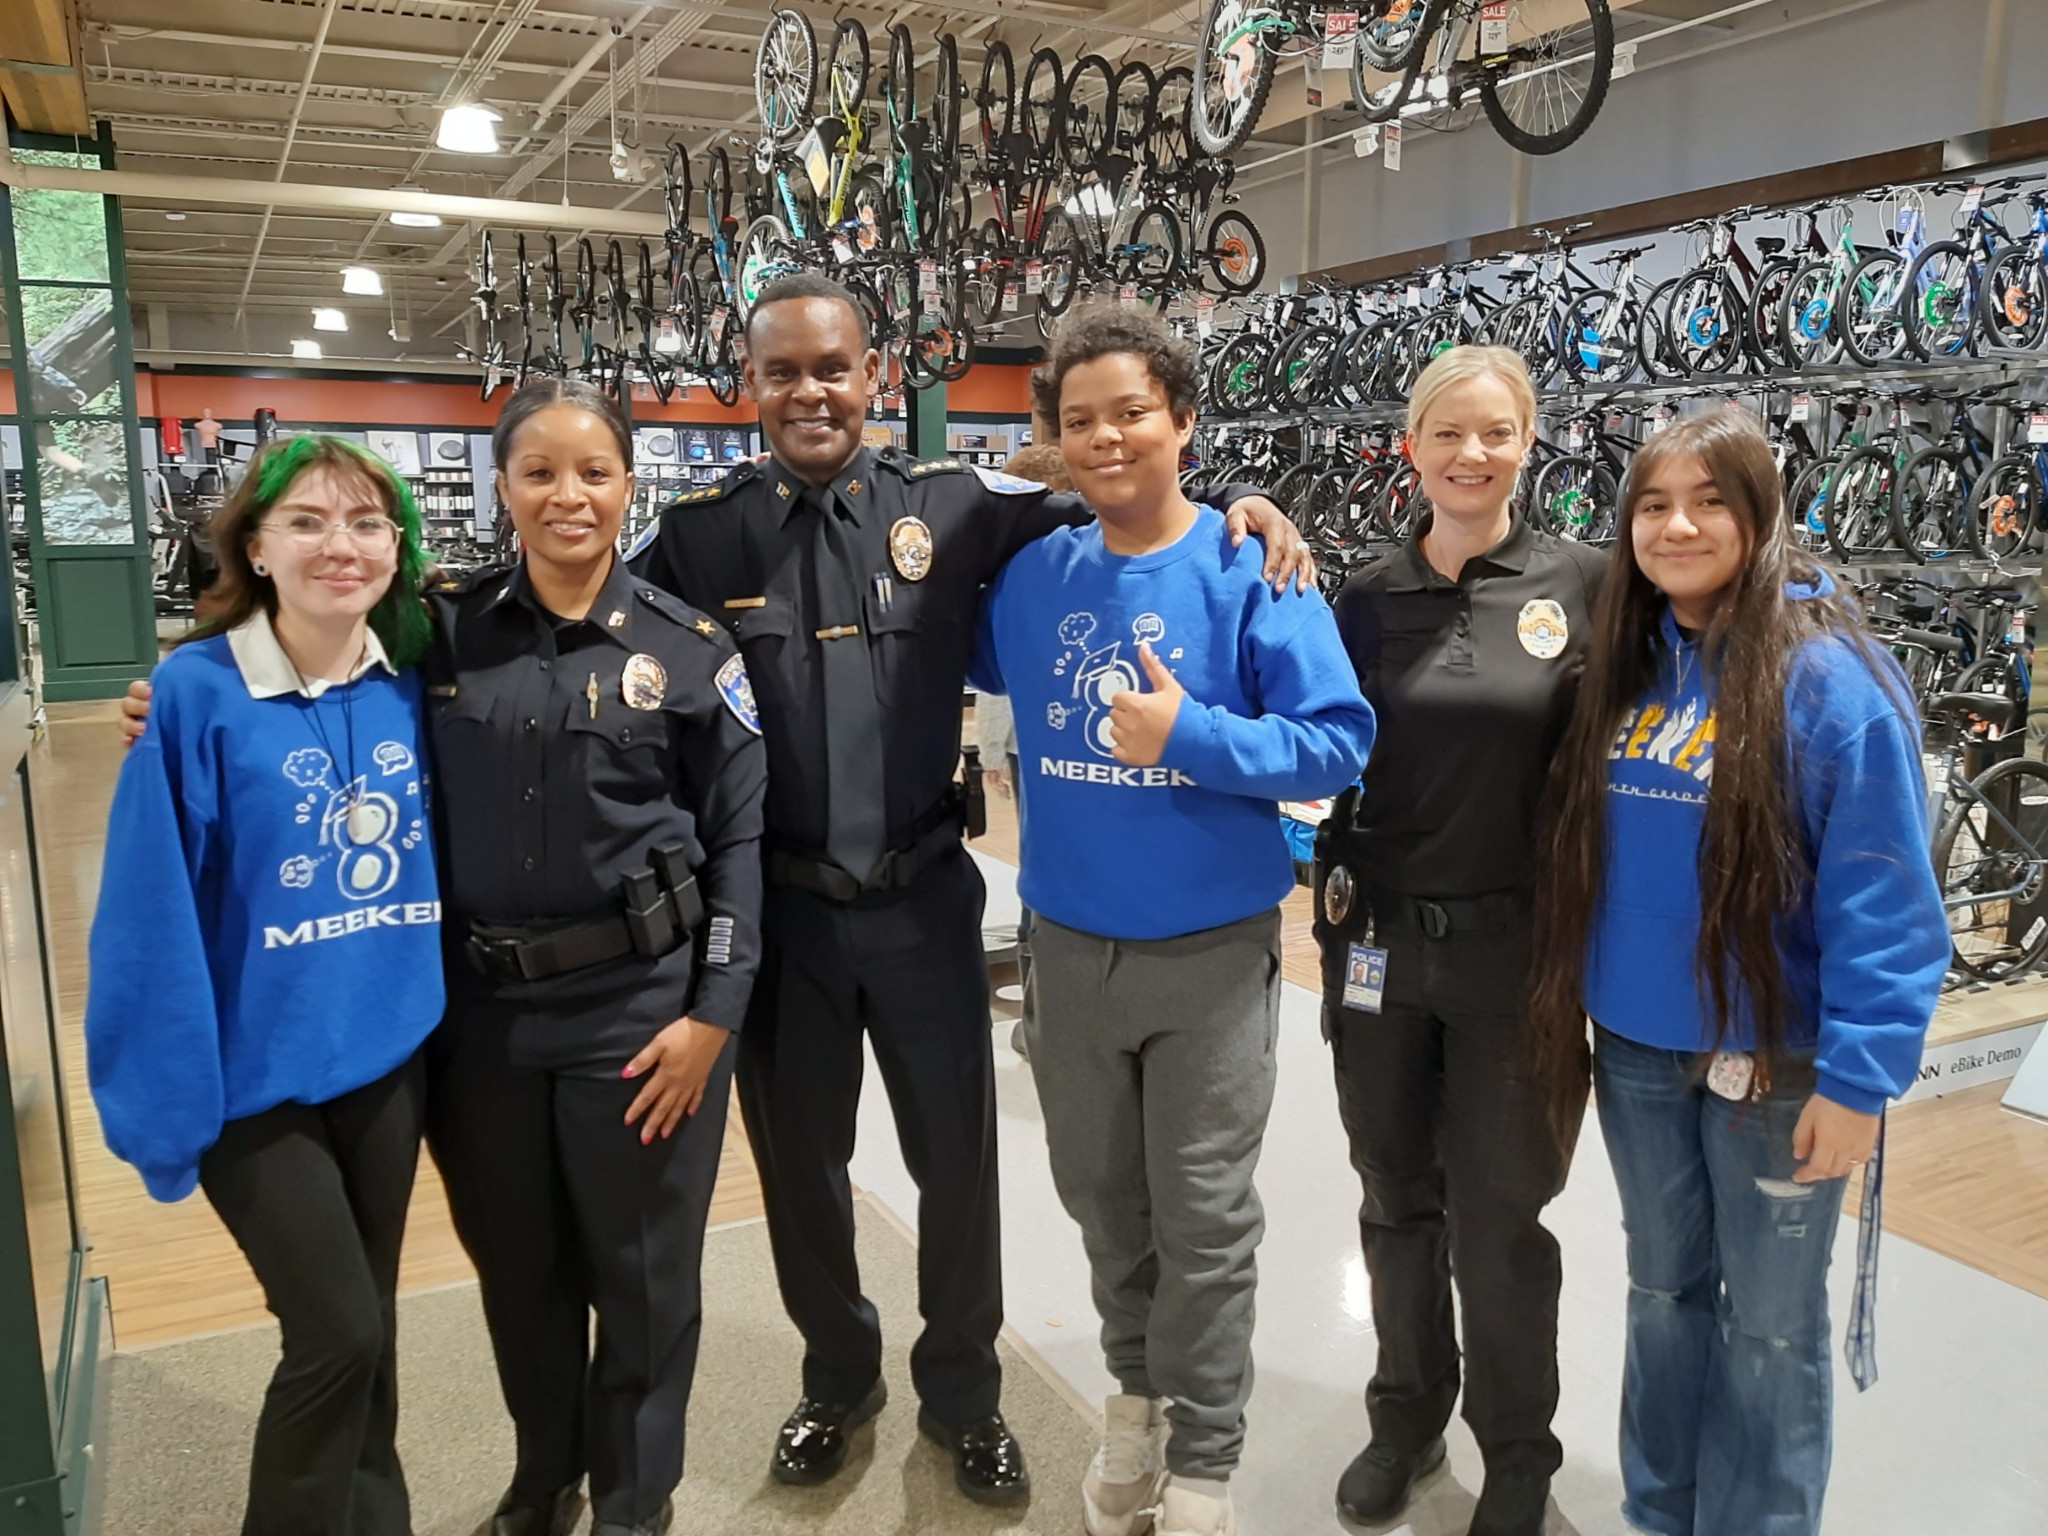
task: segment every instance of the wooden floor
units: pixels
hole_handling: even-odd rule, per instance
[[[239,1251],[202,1195],[168,1207],[149,1198],[135,1174],[105,1149],[85,1080],[82,1031],[87,934],[99,887],[107,809],[120,760],[111,705],[55,705],[47,738],[33,749],[31,763],[61,1022],[60,1043],[92,1272],[108,1276],[118,1344],[129,1347],[245,1325],[266,1318],[261,1294]],[[429,1288],[468,1278],[473,1272],[453,1232],[442,1187],[430,1158],[422,1158],[400,1274],[402,1289]],[[733,1106],[711,1217],[715,1224],[760,1214],[759,1179]]]
[[[119,1343],[132,1346],[238,1326],[265,1318],[261,1297],[240,1255],[202,1197],[165,1207],[149,1199],[134,1174],[104,1149],[84,1079],[80,1024],[84,995],[85,941],[99,883],[106,809],[119,761],[110,706],[52,706],[49,736],[33,753],[40,845],[46,878],[71,1120],[94,1272],[110,1277]],[[1893,1110],[1885,1209],[1889,1229],[2048,1298],[2048,1126],[2001,1110],[2000,1083]],[[423,1158],[401,1276],[407,1290],[441,1285],[469,1276],[431,1161]],[[744,1219],[761,1210],[758,1181],[736,1110],[731,1114],[712,1221]],[[1319,991],[1308,892],[1298,888],[1283,905],[1283,970],[1288,981]],[[975,846],[994,857],[1014,863],[1018,852],[1012,803],[992,795],[988,834]]]

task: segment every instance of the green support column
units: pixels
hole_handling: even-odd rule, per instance
[[[0,267],[23,443],[23,479],[45,699],[114,698],[155,663],[156,645],[147,508],[142,482],[134,365],[119,200],[82,192],[0,190]],[[9,140],[18,158],[31,163],[113,169],[115,148],[104,122],[94,142],[15,133]]]
[[[907,429],[907,449],[912,458],[923,459],[945,457],[949,452],[946,384],[938,382],[925,389],[907,391],[906,425]]]

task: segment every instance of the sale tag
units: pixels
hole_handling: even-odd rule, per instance
[[[1306,105],[1312,108],[1320,108],[1323,104],[1322,96],[1323,72],[1319,60],[1314,57],[1304,58]]]
[[[1493,54],[1504,52],[1508,48],[1509,6],[1506,0],[1487,0],[1481,11],[1480,46],[1482,53]]]
[[[1568,430],[1568,445],[1571,453],[1576,454],[1582,450],[1585,442],[1586,430],[1584,423],[1575,421],[1570,426]]]
[[[2048,443],[2048,411],[2035,411],[2029,418],[2027,441],[2031,444],[2039,444]]]
[[[1507,263],[1507,271],[1517,271],[1527,265],[1529,259],[1526,253],[1520,252],[1514,252]]]
[[[1419,308],[1421,304],[1421,288],[1417,285],[1412,283],[1407,286],[1404,307],[1411,310]]]
[[[1976,214],[1982,205],[1986,189],[1982,185],[1970,187],[1966,192],[1959,208],[1959,217],[1968,218]]]
[[[1019,308],[1019,285],[1014,282],[1008,282],[1004,284],[1001,303],[1001,310],[1005,313],[1016,313]]]
[[[1138,296],[1138,289],[1136,283],[1126,283],[1119,288],[1119,301],[1124,304],[1133,304],[1137,302]]]
[[[2011,615],[2008,630],[2008,639],[2016,644],[2024,644],[2026,637],[2027,614],[2025,609],[2015,608]]]
[[[712,316],[712,339],[715,345],[723,341],[728,320],[728,310],[726,306],[720,305],[714,309]]]
[[[1650,431],[1652,435],[1660,433],[1670,425],[1673,415],[1670,407],[1659,405],[1650,421]]]
[[[1200,335],[1205,338],[1213,334],[1213,320],[1215,301],[1213,295],[1201,294],[1195,298],[1195,308],[1197,328]]]
[[[851,244],[844,235],[835,235],[832,242],[832,249],[837,260],[842,264],[853,262],[855,253]]]
[[[1321,59],[1321,68],[1325,70],[1349,70],[1356,45],[1356,36],[1359,17],[1356,11],[1333,11],[1326,14],[1324,42]]]
[[[830,170],[828,157],[819,130],[814,126],[799,144],[797,152],[815,194],[822,199],[830,186]]]
[[[1401,157],[1403,130],[1400,122],[1391,122],[1385,125],[1383,133],[1385,167],[1391,171],[1399,171],[1401,167]]]
[[[1033,258],[1027,261],[1025,272],[1025,283],[1024,290],[1027,295],[1040,295],[1043,290],[1043,265],[1041,260]]]
[[[673,316],[665,315],[659,319],[654,344],[655,351],[666,354],[673,354],[682,351],[682,339],[680,330]]]
[[[1808,421],[1811,417],[1812,397],[1810,393],[1798,393],[1793,396],[1788,420],[1796,423]]]
[[[1716,258],[1725,257],[1731,248],[1733,237],[1732,226],[1722,223],[1715,226],[1712,242],[1712,250]]]
[[[929,298],[936,297],[939,292],[938,264],[934,258],[924,258],[919,261],[919,293],[921,297]]]

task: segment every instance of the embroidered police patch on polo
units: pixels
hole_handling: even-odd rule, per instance
[[[731,713],[745,729],[758,736],[762,734],[757,705],[743,657],[735,653],[722,665],[715,678],[716,687]]]
[[[973,466],[974,472],[988,489],[1006,494],[1022,494],[1044,492],[1048,488],[1043,484],[979,466]]]

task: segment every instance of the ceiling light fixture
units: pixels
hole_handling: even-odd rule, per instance
[[[361,266],[348,266],[341,269],[342,291],[346,294],[364,296],[384,296],[384,287],[380,274],[374,269]]]
[[[502,114],[482,104],[464,103],[444,108],[435,136],[436,146],[450,152],[469,154],[495,154],[500,151],[495,124],[503,120]]]
[[[323,358],[323,349],[318,341],[305,338],[296,338],[291,341],[291,356],[295,359],[317,360]]]
[[[184,222],[187,218],[187,214],[181,211],[166,211],[164,215],[165,219],[170,222]]]
[[[313,309],[313,328],[320,331],[345,332],[348,328],[347,315],[339,308],[323,307]]]
[[[389,215],[390,222],[396,226],[416,228],[441,228],[442,220],[438,215],[430,213],[406,212],[394,212]]]

